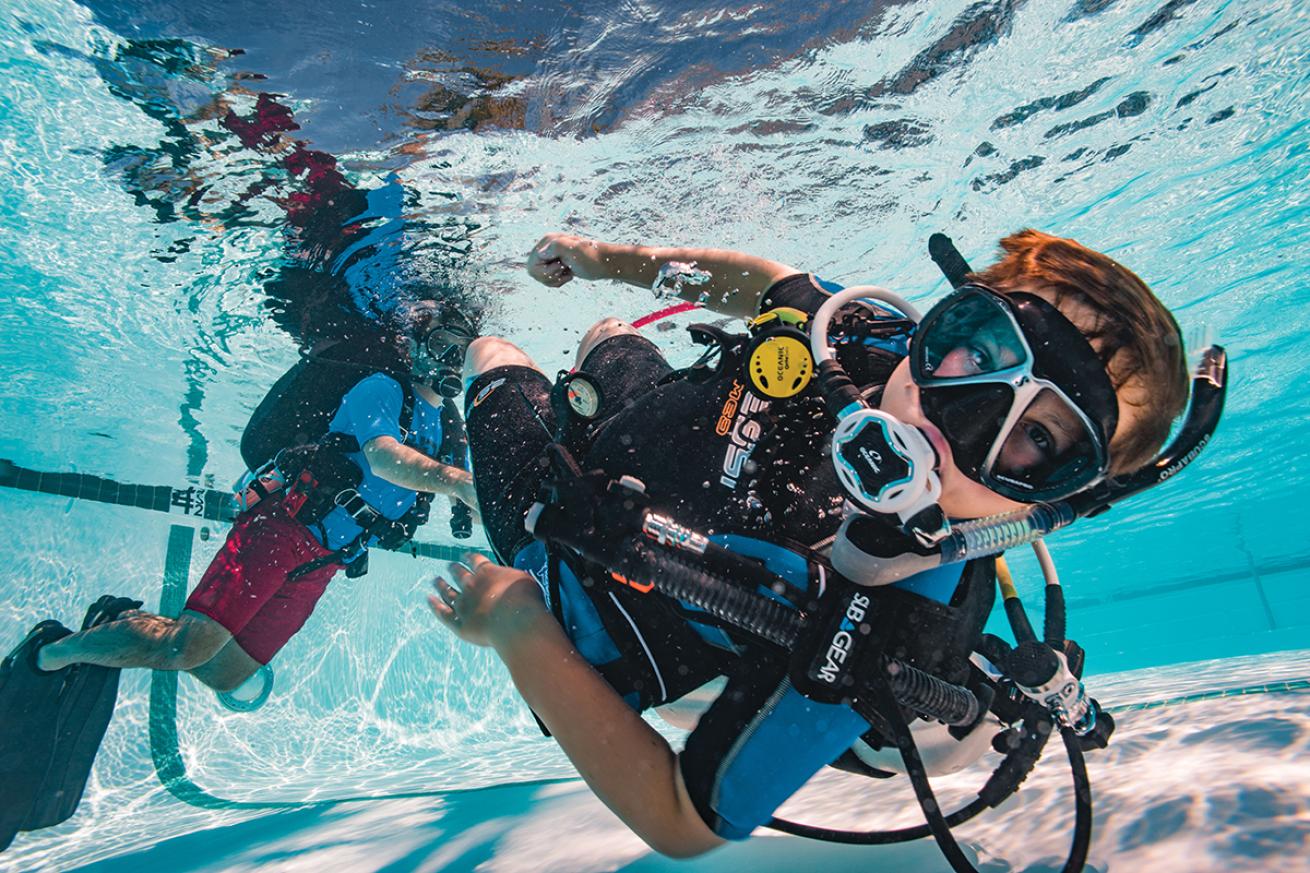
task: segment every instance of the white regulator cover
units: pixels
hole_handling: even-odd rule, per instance
[[[933,468],[937,456],[928,440],[919,430],[880,410],[864,408],[853,412],[840,421],[833,434],[833,458],[835,470],[849,498],[866,511],[898,515],[904,521],[937,501],[941,493],[940,480]],[[907,474],[880,486],[877,493],[872,493],[867,482],[862,481],[857,470],[843,456],[842,449],[860,438],[862,432],[869,427],[881,428],[887,444],[899,458],[886,458],[874,449],[864,448],[857,449],[861,458],[876,475],[890,464],[903,464],[907,469]]]

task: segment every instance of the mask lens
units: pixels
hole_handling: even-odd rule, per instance
[[[969,477],[977,478],[1013,404],[1014,393],[1008,385],[1001,383],[976,383],[963,385],[926,385],[921,388],[920,403],[925,415],[942,433],[950,445],[953,458],[957,467]]]
[[[461,364],[464,351],[472,338],[463,331],[451,326],[442,326],[434,328],[428,332],[424,339],[424,346],[429,355],[435,360],[443,364],[457,366]]]
[[[973,291],[945,300],[926,317],[916,336],[915,379],[923,385],[931,381],[967,377],[1000,372],[1027,362],[1028,354],[1012,319],[1002,304],[984,293]]]
[[[1006,436],[990,470],[985,473],[986,484],[1006,495],[1019,499],[1055,499],[1073,493],[1092,481],[1102,472],[1104,457],[1099,440],[1094,437],[1085,421],[1061,395],[1045,387],[1035,396]]]

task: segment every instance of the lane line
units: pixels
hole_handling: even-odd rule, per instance
[[[20,490],[160,512],[228,525],[233,521],[233,496],[229,491],[199,487],[178,488],[124,483],[88,474],[47,472],[22,467],[6,459],[0,459],[0,486]],[[496,560],[489,550],[411,541],[407,544],[390,550],[397,553],[448,561],[460,561],[464,554],[471,551]]]

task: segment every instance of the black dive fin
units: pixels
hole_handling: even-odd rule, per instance
[[[54,750],[33,806],[21,829],[27,831],[57,825],[72,816],[81,800],[91,769],[116,706],[120,669],[80,663],[71,668],[59,701]],[[141,607],[142,601],[104,595],[90,607],[82,626],[83,630],[117,619],[121,612]]]
[[[8,847],[17,831],[22,827],[34,805],[44,779],[55,746],[60,694],[70,672],[69,668],[48,673],[37,669],[35,657],[40,647],[70,634],[68,629],[56,621],[43,621],[34,628],[0,665],[0,852]]]

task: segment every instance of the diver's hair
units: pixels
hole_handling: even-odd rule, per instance
[[[1132,428],[1119,427],[1110,442],[1111,474],[1127,473],[1150,461],[1166,440],[1173,421],[1181,414],[1187,402],[1188,382],[1183,344],[1179,328],[1171,314],[1137,275],[1107,256],[1073,241],[1028,228],[1001,240],[1001,260],[969,277],[1000,292],[1043,290],[1053,295],[1057,307],[1067,300],[1092,312],[1092,325],[1079,325],[1086,337],[1094,344],[1120,400],[1142,412]]]

